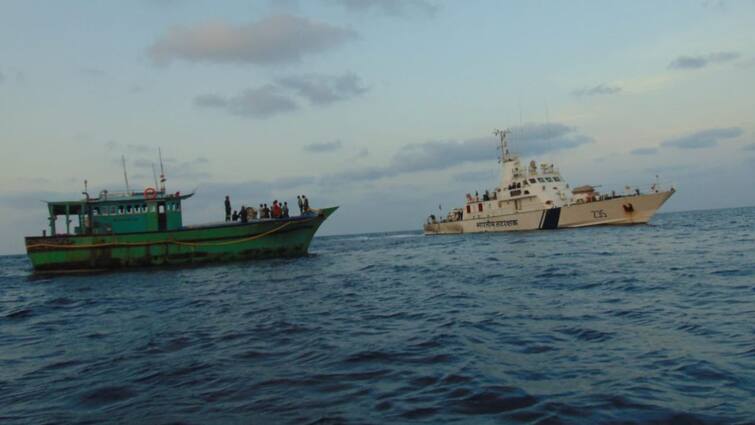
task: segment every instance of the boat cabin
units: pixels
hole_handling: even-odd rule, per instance
[[[103,191],[98,198],[91,198],[87,195],[84,199],[77,201],[47,202],[49,214],[49,227],[51,235],[59,234],[63,229],[57,229],[56,224],[58,217],[65,216],[65,235],[75,235],[118,234],[127,233],[168,231],[180,229],[182,225],[182,209],[181,202],[194,194],[183,195],[179,193],[169,194],[162,192],[146,192],[143,194],[131,193],[113,194]],[[73,233],[70,225],[74,224]]]

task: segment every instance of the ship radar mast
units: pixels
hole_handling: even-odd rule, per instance
[[[166,188],[165,185],[166,180],[163,161],[162,158],[161,150],[162,149],[158,148],[159,161],[160,165],[160,187],[159,189],[161,193],[165,193]]]
[[[125,155],[122,155],[122,165],[125,183],[126,189],[126,193],[130,195],[131,194],[130,189],[127,173]]]
[[[510,130],[505,130],[495,129],[492,133],[500,138],[499,145],[500,154],[499,158],[499,162],[501,163],[510,161],[512,159],[510,153],[508,149],[508,144],[507,137],[510,133]]]

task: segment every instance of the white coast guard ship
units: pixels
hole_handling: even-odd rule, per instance
[[[600,225],[633,224],[647,223],[655,213],[675,191],[673,187],[662,191],[658,183],[652,185],[648,193],[627,187],[624,194],[601,194],[592,186],[570,187],[553,164],[540,164],[539,168],[534,160],[522,167],[519,157],[509,152],[507,138],[509,131],[494,130],[494,134],[500,137],[501,183],[493,192],[487,191],[483,194],[467,195],[465,207],[452,209],[444,219],[430,216],[424,226],[425,234],[447,234],[512,231],[565,228]]]

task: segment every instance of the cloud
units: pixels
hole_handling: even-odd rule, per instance
[[[742,129],[738,127],[731,127],[729,128],[716,128],[703,130],[684,136],[663,141],[660,146],[669,147],[674,147],[684,149],[694,149],[712,147],[717,145],[719,141],[739,137],[744,133]]]
[[[462,182],[472,182],[491,181],[491,174],[499,172],[496,170],[489,170],[487,171],[473,171],[460,173],[453,175],[453,181]]]
[[[489,161],[495,158],[496,137],[488,136],[458,141],[433,141],[422,143],[405,145],[393,157],[389,165],[382,167],[371,167],[331,174],[323,177],[325,184],[337,183],[347,181],[370,181],[402,174],[424,171],[444,170],[460,164],[471,162]],[[577,132],[575,128],[557,123],[535,123],[511,128],[510,146],[513,151],[523,155],[535,155],[577,147],[584,144],[592,143],[593,139]]]
[[[589,144],[595,142],[592,138],[578,132],[576,128],[557,123],[533,123],[511,128],[510,146],[512,150],[522,155],[538,155],[550,152],[574,148],[584,144]]]
[[[104,70],[97,68],[81,68],[81,73],[88,77],[93,78],[101,78],[106,76],[106,72]]]
[[[638,148],[631,151],[630,152],[631,154],[636,155],[653,155],[658,153],[658,149],[656,148]]]
[[[749,151],[755,151],[755,143],[751,143],[742,147],[742,150]]]
[[[155,147],[142,144],[122,144],[112,140],[105,143],[105,148],[109,151],[117,151],[123,153],[138,154],[149,153],[153,153],[157,154],[157,148]]]
[[[704,0],[702,3],[703,8],[710,9],[715,9],[720,11],[724,11],[726,8],[726,2],[723,0]]]
[[[266,118],[277,114],[294,111],[298,109],[298,105],[294,100],[284,93],[275,85],[270,84],[254,89],[248,89],[236,96],[226,97],[214,94],[203,94],[195,97],[194,102],[196,106],[203,108],[212,108],[221,109],[238,116],[257,118]]]
[[[361,148],[354,157],[354,159],[358,159],[365,158],[369,156],[369,149],[367,148]]]
[[[736,59],[740,57],[739,52],[715,52],[707,55],[695,56],[679,56],[669,64],[669,68],[676,69],[700,69],[710,64],[725,63]]]
[[[5,78],[4,74],[0,71],[0,83],[4,83],[2,82],[6,79]]]
[[[320,105],[326,105],[337,101],[344,100],[357,96],[368,90],[362,85],[358,76],[352,73],[347,73],[339,76],[333,76],[314,74],[284,77],[277,80],[278,85],[291,90],[297,95],[307,99],[311,104]]]
[[[315,153],[320,153],[333,152],[339,150],[342,146],[342,142],[339,140],[337,140],[332,142],[316,143],[311,144],[304,146],[304,150],[308,152]]]
[[[348,73],[340,76],[333,76],[317,74],[283,77],[274,82],[255,89],[249,89],[236,96],[226,97],[215,94],[203,94],[195,97],[194,104],[199,107],[223,109],[237,116],[260,118],[266,118],[281,113],[297,110],[299,106],[296,97],[307,100],[311,105],[323,106],[336,102],[346,100],[364,93],[367,89],[360,83],[359,77],[352,73]]]
[[[438,5],[425,0],[331,0],[342,6],[347,10],[351,12],[365,12],[375,10],[390,16],[406,16],[412,14],[417,14],[425,16],[432,16],[438,11]]]
[[[587,87],[576,90],[572,92],[573,95],[579,97],[587,96],[604,95],[609,95],[618,93],[623,89],[619,86],[613,85],[600,84],[593,87]]]
[[[280,14],[247,24],[237,25],[221,21],[207,22],[188,27],[174,27],[155,41],[149,49],[148,54],[156,64],[166,64],[179,59],[195,62],[226,63],[249,63],[262,65],[298,62],[304,55],[322,52],[358,38],[355,31],[287,14]]]

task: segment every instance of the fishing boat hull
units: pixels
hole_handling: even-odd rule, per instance
[[[425,224],[424,232],[426,235],[539,230],[562,228],[571,228],[604,225],[646,224],[658,210],[675,191],[671,190],[654,193],[620,197],[591,202],[571,204],[559,208],[541,209],[474,219]]]
[[[188,227],[173,231],[157,232],[142,232],[113,235],[73,235],[42,237],[26,237],[27,253],[36,272],[59,272],[88,271],[157,266],[184,265],[278,257],[293,257],[306,255],[311,241],[319,227],[338,207],[317,210],[303,216],[281,219],[254,220],[250,222]]]

